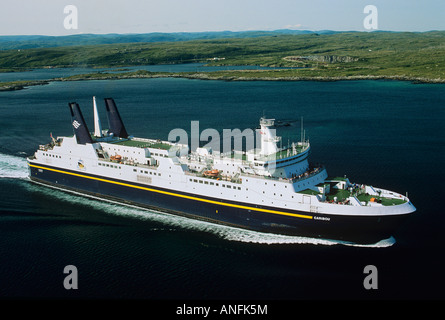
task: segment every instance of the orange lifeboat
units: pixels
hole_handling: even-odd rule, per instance
[[[111,162],[112,161],[116,161],[120,162],[122,158],[121,155],[116,154],[116,155],[110,157]]]
[[[213,177],[217,177],[219,174],[219,170],[215,169],[211,170],[209,170],[204,172],[205,177],[206,176]]]

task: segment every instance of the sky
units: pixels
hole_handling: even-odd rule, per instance
[[[416,31],[445,30],[445,0],[270,0],[58,0],[0,0],[0,35],[64,35],[88,33],[103,34],[114,33],[189,32],[216,31],[235,31],[288,29],[303,30],[368,31],[364,24],[364,20],[371,12],[364,13],[364,8],[368,5],[372,5],[377,9],[376,13],[377,29],[387,31]],[[67,5],[73,5],[77,10],[77,19],[73,19],[75,14],[72,10],[64,11]]]

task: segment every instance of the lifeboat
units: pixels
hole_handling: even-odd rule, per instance
[[[116,155],[110,157],[111,162],[112,161],[116,161],[120,162],[122,158],[121,155],[116,154]]]
[[[219,170],[215,169],[211,170],[209,170],[204,172],[205,177],[206,176],[213,177],[217,177],[219,174]]]

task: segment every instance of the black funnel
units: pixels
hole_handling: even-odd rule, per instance
[[[112,98],[104,98],[107,112],[107,114],[109,125],[109,133],[112,133],[115,137],[126,138],[129,136],[126,130],[121,118],[114,101]]]
[[[71,117],[74,133],[76,137],[77,143],[80,144],[93,143],[93,141],[90,134],[78,104],[74,102],[70,103],[69,104],[71,115]]]

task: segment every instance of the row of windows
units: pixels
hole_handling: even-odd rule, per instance
[[[61,158],[61,156],[47,153],[43,153],[44,156],[50,157]]]
[[[211,185],[219,186],[220,183],[216,182],[201,180],[195,179],[191,179],[190,177],[189,181],[192,182],[204,184]],[[226,187],[232,189],[232,188],[236,190],[241,190],[241,187],[237,186],[233,186],[221,183],[222,188],[223,187]],[[294,198],[294,194],[290,197],[293,199]],[[262,203],[266,202],[264,201],[266,200],[262,199]],[[284,206],[287,207],[287,205],[288,204],[284,203]],[[280,198],[281,197],[284,195],[280,194]],[[275,203],[272,200],[271,204]],[[276,196],[276,193],[274,193],[274,196]],[[246,200],[248,197],[249,196],[246,196]],[[248,190],[248,188],[245,189]],[[264,190],[263,193],[265,193]],[[236,197],[236,195],[233,196]]]
[[[159,153],[160,154],[156,153],[152,153],[151,155],[164,157],[168,157],[168,155],[167,154],[163,154]]]
[[[140,170],[140,173],[148,174],[152,175],[156,175],[161,176],[161,173],[151,172],[153,171]],[[133,169],[134,172],[137,172],[137,169]]]
[[[129,150],[125,150],[124,148],[124,150],[113,148],[113,151],[116,151],[122,153],[120,152],[127,153],[131,153],[131,151]],[[168,157],[168,155],[167,154],[157,153],[153,153],[151,154],[155,156]],[[140,155],[141,153],[139,150],[138,154]],[[136,152],[137,151],[133,151],[134,155]],[[111,151],[111,147],[110,150],[108,151]]]
[[[219,186],[219,183],[210,181],[201,180],[195,179],[191,179],[190,177],[189,181],[192,182],[210,185],[214,185]],[[233,186],[233,187],[230,185],[222,184],[223,187],[231,188],[241,190],[241,187],[237,186]],[[306,182],[304,182],[303,181],[302,186],[306,186]],[[298,188],[300,188],[300,184],[298,184]],[[273,186],[276,186],[276,183],[274,183]],[[308,186],[310,186],[310,183],[307,183]],[[265,185],[267,185],[267,182],[265,182]],[[285,188],[287,188],[287,185],[285,185]],[[265,194],[265,191],[263,191],[263,194]],[[274,193],[274,196],[276,196],[276,193]],[[248,181],[246,178],[246,182]],[[247,187],[246,190],[248,190]],[[279,195],[282,196],[282,194]],[[293,196],[292,197],[293,199]]]
[[[103,163],[99,162],[98,165],[101,166],[121,169],[121,167],[113,164]]]
[[[305,183],[307,182],[302,182],[301,186],[299,183],[297,186],[299,188],[303,186],[307,186],[305,185],[309,186],[312,185],[309,182]],[[276,187],[276,183],[273,183],[273,186]],[[287,185],[283,185],[285,186],[283,187],[287,189]],[[267,185],[268,183],[266,182],[263,184]],[[249,179],[246,179],[246,183],[248,180]]]
[[[104,163],[98,162],[99,166],[101,166],[115,168],[121,169],[121,166],[113,165],[115,164]],[[140,173],[148,174],[152,175],[156,175],[161,176],[161,173],[151,172],[153,171],[140,170]],[[133,169],[134,172],[137,172],[137,169]]]
[[[113,151],[128,153],[132,152],[130,151],[132,150],[125,150],[124,148],[124,150],[113,148]],[[134,149],[133,151],[134,155],[136,152]],[[140,150],[138,153],[139,154],[141,154]],[[111,152],[111,147],[110,150]]]
[[[209,185],[214,185],[219,186],[220,183],[216,182],[203,180],[193,179],[190,178],[189,181],[192,182],[204,184]],[[241,190],[241,187],[237,186],[233,186],[226,184],[221,183],[222,188],[223,187],[226,187],[230,189]],[[246,190],[248,190],[247,187]]]
[[[273,185],[275,188],[276,184],[276,183],[274,183]],[[265,182],[265,185],[267,185],[267,182]],[[285,185],[285,188],[287,188],[287,185]],[[247,178],[246,181],[248,181]]]
[[[272,194],[275,196],[278,194],[274,193]],[[267,192],[263,191],[263,195],[264,194]],[[280,194],[280,198],[281,197],[284,195]],[[293,194],[291,197],[292,198],[294,198]]]
[[[296,160],[296,158],[290,158],[292,159],[288,159],[280,161],[276,161],[275,163],[276,165]],[[268,167],[268,163],[263,164],[263,163],[254,162],[254,166],[261,166]],[[289,165],[291,165],[296,163],[300,161],[294,161],[296,162]]]
[[[277,165],[285,163],[291,161],[296,160],[294,159],[286,159],[288,160],[277,161],[276,164]],[[292,165],[300,161],[295,161],[295,163],[288,164],[291,165]]]

